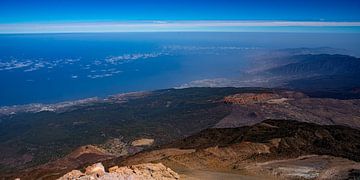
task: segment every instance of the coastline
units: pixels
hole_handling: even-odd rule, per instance
[[[62,112],[67,111],[75,107],[87,106],[88,105],[96,103],[109,103],[107,102],[122,103],[127,101],[127,100],[145,96],[151,93],[151,91],[141,91],[137,92],[132,92],[115,94],[107,96],[106,98],[94,97],[87,98],[70,101],[64,101],[56,103],[34,103],[19,105],[4,106],[0,106],[0,117],[5,116],[12,115],[20,113],[26,113],[49,112]]]

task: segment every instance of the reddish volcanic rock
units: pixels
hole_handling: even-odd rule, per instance
[[[279,98],[281,97],[277,94],[271,93],[256,93],[258,94],[252,93],[244,93],[240,94],[237,94],[225,97],[224,100],[224,102],[232,104],[243,104],[241,105],[249,104],[260,103],[265,102],[271,99],[274,99]]]
[[[145,179],[152,180],[173,180],[180,179],[180,176],[169,168],[160,163],[155,164],[151,163],[148,163],[136,165],[120,167],[116,166],[109,169],[109,172],[105,172],[104,167],[101,163],[98,163],[93,165],[86,168],[85,174],[78,170],[74,170],[64,175],[63,177],[59,178],[59,180],[86,180],[90,179],[109,180],[128,180],[126,179],[141,180]]]

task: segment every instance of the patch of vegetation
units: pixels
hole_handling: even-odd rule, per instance
[[[0,124],[0,152],[4,152],[9,151],[1,147],[15,147],[19,150],[17,156],[23,153],[31,153],[34,157],[33,161],[25,165],[26,167],[40,164],[57,159],[69,153],[76,148],[83,145],[92,144],[101,144],[110,138],[124,137],[124,142],[129,142],[137,138],[142,138],[146,137],[155,139],[155,144],[158,145],[172,141],[177,138],[181,138],[208,128],[212,127],[223,118],[229,114],[231,110],[230,106],[222,102],[224,96],[242,92],[262,92],[270,90],[255,88],[191,88],[187,89],[171,89],[155,91],[148,96],[136,99],[132,99],[125,103],[97,103],[90,106],[83,107],[67,112],[59,113],[51,112],[29,113],[20,114],[3,118]],[[23,149],[32,149],[26,151]]]

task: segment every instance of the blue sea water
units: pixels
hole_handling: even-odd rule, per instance
[[[278,33],[103,33],[96,33],[92,34],[32,34],[0,35],[0,106],[33,103],[51,103],[97,96],[103,97],[111,94],[136,91],[151,90],[176,87],[191,81],[204,79],[233,77],[239,75],[246,64],[245,58],[251,53],[255,53],[267,49],[273,49],[307,47],[329,47],[346,49],[357,57],[360,53],[360,35],[355,33],[341,34]]]

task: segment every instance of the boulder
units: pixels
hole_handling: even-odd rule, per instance
[[[128,179],[137,180],[141,180],[145,179],[150,180],[173,180],[180,179],[180,176],[169,168],[160,163],[156,164],[150,163],[136,165],[120,167],[116,166],[109,168],[109,172],[105,172],[104,167],[101,163],[98,163],[93,165],[86,168],[85,174],[77,170],[73,170],[59,179],[60,180],[87,180],[91,179],[106,180],[124,180]]]
[[[95,163],[97,164],[94,164],[90,166],[87,167],[85,171],[85,174],[91,176],[96,177],[100,177],[104,175],[105,174],[105,170],[104,166],[100,163]]]

